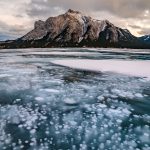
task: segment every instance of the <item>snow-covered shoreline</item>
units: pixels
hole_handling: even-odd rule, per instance
[[[135,61],[125,60],[100,60],[82,59],[67,59],[63,60],[55,60],[51,62],[58,65],[60,65],[76,69],[80,69],[92,71],[110,72],[113,72],[128,75],[140,77],[145,77],[150,79],[150,61],[141,61],[133,60]]]

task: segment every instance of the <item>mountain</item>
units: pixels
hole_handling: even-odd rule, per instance
[[[147,48],[148,44],[143,44],[143,42],[138,38],[133,35],[126,29],[122,29],[114,25],[107,20],[97,20],[85,15],[78,11],[75,11],[70,9],[64,14],[60,15],[56,17],[51,17],[46,20],[47,21],[42,21],[40,20],[35,22],[34,27],[34,29],[22,37],[13,41],[9,42],[4,42],[0,44],[1,49],[2,48],[27,48],[36,47],[34,48],[43,47],[97,47],[105,47],[128,48]]]
[[[150,35],[146,35],[141,37],[140,38],[141,41],[146,43],[150,43]]]

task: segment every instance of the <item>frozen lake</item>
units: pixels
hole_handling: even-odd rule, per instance
[[[58,49],[53,48],[51,49],[32,49],[0,50],[0,149],[11,150],[79,150],[150,150],[150,50],[105,49],[80,49],[76,48]]]

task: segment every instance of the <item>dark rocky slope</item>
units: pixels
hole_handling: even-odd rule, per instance
[[[35,22],[34,29],[22,37],[18,39],[13,41],[1,42],[0,44],[0,48],[27,48],[36,47],[34,48],[43,47],[96,47],[104,47],[127,48],[146,48],[150,47],[150,45],[146,43],[144,43],[138,38],[133,35],[127,30],[125,28],[125,30],[115,26],[107,20],[96,20],[91,18],[91,17],[83,15],[83,14],[77,11],[72,10],[68,10],[65,14],[60,15],[56,17],[52,17],[48,18],[45,22],[40,20],[40,21]]]
[[[142,42],[147,43],[149,43],[150,45],[150,35],[147,35],[143,36],[139,38]]]

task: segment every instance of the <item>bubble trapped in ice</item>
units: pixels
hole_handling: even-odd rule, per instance
[[[22,56],[17,52],[13,54],[12,59],[5,57],[0,60],[1,71],[0,72],[0,149],[35,149],[39,150],[44,149],[104,149],[120,150],[125,149],[150,149],[150,120],[149,103],[150,99],[149,95],[150,81],[142,77],[136,77],[117,73],[93,72],[89,71],[72,69],[56,65],[50,62],[54,60],[53,56],[46,56],[41,54],[41,57],[32,57],[34,51],[36,55],[36,49],[31,49],[27,51],[21,51],[26,55]],[[82,53],[81,58],[91,57],[101,59],[102,56],[107,54],[103,51],[100,56],[100,51],[89,49],[83,49],[88,53]],[[73,49],[71,50],[77,53],[79,49]],[[63,49],[55,49],[59,53]],[[90,57],[90,51],[94,51],[94,53]],[[110,55],[113,55],[113,50],[109,50],[111,51]],[[49,50],[43,49],[44,52],[48,51],[50,54]],[[65,58],[68,59],[68,53]],[[7,65],[3,64],[7,61]],[[15,62],[11,63],[13,59]],[[61,53],[57,56],[60,57]]]

